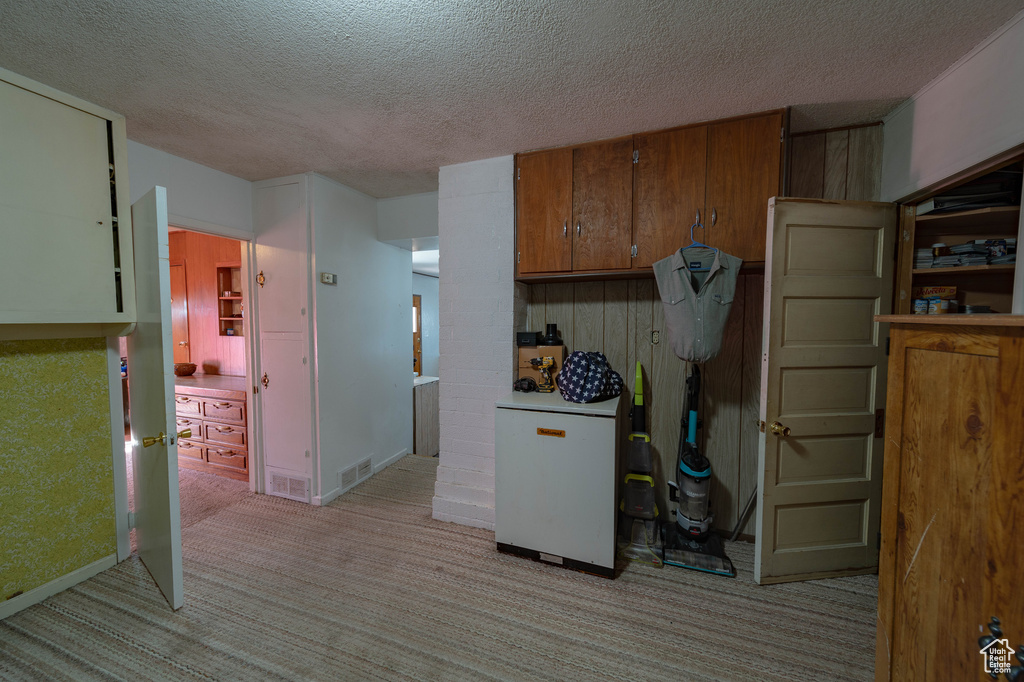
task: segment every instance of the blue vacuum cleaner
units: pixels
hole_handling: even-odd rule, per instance
[[[711,468],[709,460],[699,452],[696,435],[699,425],[698,408],[701,382],[699,368],[694,364],[686,382],[687,400],[683,410],[675,480],[669,482],[669,500],[675,503],[675,523],[666,523],[663,529],[663,560],[667,564],[735,578],[735,570],[730,559],[726,556],[721,538],[710,529],[714,518],[709,514],[709,492],[711,480]]]

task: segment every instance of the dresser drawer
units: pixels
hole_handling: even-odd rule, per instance
[[[245,452],[236,451],[229,448],[219,448],[211,446],[207,448],[207,462],[212,465],[235,469],[245,470],[247,463],[247,456]]]
[[[186,430],[190,430],[192,435],[181,437],[184,439],[192,439],[198,441],[203,439],[203,422],[197,418],[179,415],[176,415],[176,431],[180,433]]]
[[[237,401],[227,401],[205,400],[203,410],[203,416],[209,419],[240,424],[245,424],[245,403]]]
[[[204,425],[204,440],[208,443],[215,443],[244,448],[246,444],[246,430],[244,426],[206,422]]]
[[[178,440],[178,455],[179,459],[184,459],[200,461],[204,461],[204,449],[201,444],[185,440]]]
[[[176,414],[184,416],[201,416],[202,412],[202,399],[184,395],[175,395],[175,408]]]

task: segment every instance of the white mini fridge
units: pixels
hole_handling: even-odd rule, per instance
[[[616,546],[615,528],[617,513],[616,488],[616,466],[620,397],[595,403],[581,404],[565,401],[557,391],[553,393],[513,393],[496,403],[495,432],[495,536],[499,551],[513,553],[608,577],[613,577]]]

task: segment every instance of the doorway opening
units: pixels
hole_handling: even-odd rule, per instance
[[[252,458],[254,425],[247,370],[250,347],[246,322],[249,294],[244,270],[249,243],[170,226],[169,231],[169,260],[171,299],[171,330],[175,376],[175,420],[178,433],[178,463],[182,529],[194,524],[255,491]],[[120,339],[125,409],[125,429],[129,508],[134,508],[130,418],[126,384],[131,380],[131,368],[127,366],[127,340]],[[131,535],[133,551],[135,546],[134,530]]]

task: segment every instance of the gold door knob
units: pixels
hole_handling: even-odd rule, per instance
[[[177,433],[179,439],[187,439],[192,437],[192,433],[191,429],[186,429]]]
[[[777,421],[775,421],[770,424],[769,429],[771,433],[777,436],[787,437],[791,434],[791,429]]]
[[[164,433],[161,431],[157,437],[144,437],[142,441],[143,447],[146,448],[151,446],[157,443],[164,444],[166,437]]]

